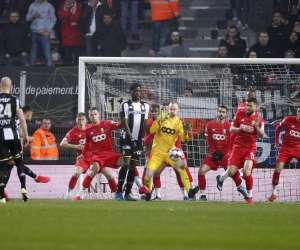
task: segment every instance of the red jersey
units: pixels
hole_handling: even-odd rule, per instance
[[[85,145],[86,141],[86,136],[85,131],[93,125],[90,124],[86,124],[84,130],[80,130],[77,125],[70,130],[68,132],[64,138],[64,140],[66,140],[68,142],[72,141],[74,144],[75,145]],[[82,150],[77,150],[77,156],[78,156],[82,154]]]
[[[258,134],[254,126],[253,125],[255,121],[259,116],[260,118],[260,122],[258,126],[260,128],[264,128],[264,119],[261,117],[256,113],[252,115],[248,116],[245,112],[237,112],[231,123],[233,125],[237,128],[243,127],[246,126],[251,126],[254,128],[254,132],[252,133],[245,132],[243,131],[238,134],[236,138],[234,143],[233,148],[256,149],[256,139]]]
[[[94,155],[95,154],[106,154],[109,152],[114,152],[113,148],[112,133],[113,130],[124,128],[122,124],[118,124],[113,121],[109,120],[101,120],[99,124],[94,126],[93,125],[88,129],[86,129],[86,144],[82,153],[84,156],[88,153],[90,152]]]
[[[297,116],[288,116],[282,120],[276,127],[275,134],[275,146],[279,146],[278,145],[280,130],[284,127],[286,127],[286,129],[284,137],[282,143],[282,147],[287,148],[293,149],[296,148],[300,149],[300,122],[296,120]]]
[[[227,121],[223,122],[225,123],[220,124],[216,121],[218,120],[216,119],[207,123],[206,127],[205,128],[205,134],[207,143],[210,149],[211,154],[212,153],[216,151],[219,151],[227,155],[230,148],[230,139],[231,133],[230,135],[230,130],[231,124]]]
[[[150,133],[150,127],[153,125],[154,121],[152,118],[149,118],[146,125],[146,129],[144,137],[145,140],[146,138]],[[146,146],[145,144],[144,146]]]

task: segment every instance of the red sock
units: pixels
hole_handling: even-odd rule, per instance
[[[202,175],[198,174],[198,185],[200,189],[201,190],[205,190],[206,188],[206,180],[205,175]]]
[[[73,175],[70,179],[69,183],[69,187],[68,185],[69,189],[73,190],[75,187],[77,183],[78,178],[77,178],[74,176]]]
[[[232,178],[236,185],[236,187],[239,187],[241,185],[242,181],[241,176],[240,178],[240,173],[238,170],[236,173]]]
[[[176,173],[176,176],[178,184],[180,188],[183,188],[184,186],[181,180],[180,174],[178,173]]]
[[[161,183],[160,176],[154,176],[153,179],[154,187],[157,188],[161,188]]]
[[[243,177],[246,183],[246,186],[247,190],[252,190],[253,186],[253,178],[251,173],[249,176],[245,176]]]
[[[145,174],[145,170],[143,171],[142,180],[142,184],[145,185],[144,180]]]
[[[277,172],[274,171],[272,180],[272,184],[273,186],[277,186],[279,182],[280,174],[281,173]]]
[[[117,190],[118,188],[114,178],[110,179],[112,180],[108,180],[108,183],[112,192],[117,192]]]
[[[138,176],[139,178],[139,172],[137,168],[135,168],[135,176]]]
[[[84,188],[88,188],[90,185],[93,179],[93,178],[88,175],[87,175],[83,181],[82,185]]]
[[[193,182],[193,178],[190,172],[188,167],[186,167],[185,170],[189,178],[189,181],[192,182]]]

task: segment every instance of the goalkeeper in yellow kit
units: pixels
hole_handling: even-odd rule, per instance
[[[146,173],[144,179],[145,186],[144,190],[146,194],[146,201],[150,201],[151,197],[151,193],[149,193],[149,190],[152,190],[152,182],[151,178],[153,177],[154,173],[163,162],[171,166],[179,172],[182,182],[185,188],[188,192],[190,199],[194,199],[195,195],[199,190],[198,186],[193,189],[190,188],[190,184],[188,175],[186,174],[184,161],[180,159],[176,162],[171,160],[168,155],[169,150],[174,147],[179,135],[180,135],[183,143],[187,142],[189,138],[187,133],[191,126],[190,122],[186,124],[180,120],[177,114],[179,110],[179,106],[177,102],[171,102],[169,106],[169,113],[163,109],[161,113],[153,124],[150,128],[150,133],[155,134],[152,146],[150,159],[146,167]]]

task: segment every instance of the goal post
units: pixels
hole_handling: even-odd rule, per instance
[[[160,104],[174,100],[178,101],[180,108],[179,117],[185,120],[191,120],[193,125],[190,135],[190,141],[183,146],[196,186],[198,181],[197,174],[202,162],[210,151],[205,141],[204,130],[206,123],[216,117],[218,105],[225,105],[229,111],[228,120],[231,121],[235,114],[238,103],[243,102],[247,91],[255,88],[258,102],[265,105],[258,112],[267,121],[271,121],[295,114],[296,109],[300,103],[300,60],[281,58],[276,59],[234,58],[144,58],[130,57],[115,58],[97,57],[79,57],[78,102],[78,111],[83,112],[89,108],[84,106],[88,99],[89,106],[97,106],[100,110],[101,119],[112,119],[119,115],[119,107],[121,102],[130,97],[129,85],[136,82],[140,83],[142,87],[142,98],[152,104]],[[257,139],[257,153],[258,167],[254,172],[254,198],[263,201],[271,194],[271,182],[274,166],[276,162],[277,152],[274,147],[275,127],[266,128],[266,139]],[[279,186],[279,200],[286,201],[298,200],[300,189],[300,176],[297,162],[293,160],[282,174],[282,180]],[[216,187],[215,176],[224,171],[220,169],[216,172],[210,171],[207,177],[207,194],[209,200],[233,200],[240,199],[231,180],[226,180],[224,192],[219,192]],[[172,170],[167,170],[162,178],[162,186],[165,199],[182,199],[181,194],[177,184],[175,175]],[[119,132],[113,132],[115,150],[119,153]],[[100,176],[96,181],[98,187],[105,185],[106,180]],[[183,95],[185,88],[193,92],[192,96]],[[142,169],[146,160],[142,158],[140,164]],[[279,141],[281,141],[284,134],[282,130]],[[138,196],[136,187],[133,194]],[[114,172],[115,178],[118,172]]]

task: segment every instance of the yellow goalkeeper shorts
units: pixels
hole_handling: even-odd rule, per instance
[[[150,158],[146,167],[147,168],[153,169],[155,171],[157,170],[159,166],[163,163],[166,163],[166,165],[174,166],[175,162],[173,161],[169,158],[168,153],[165,153],[163,154],[155,152],[154,154],[152,151]]]

